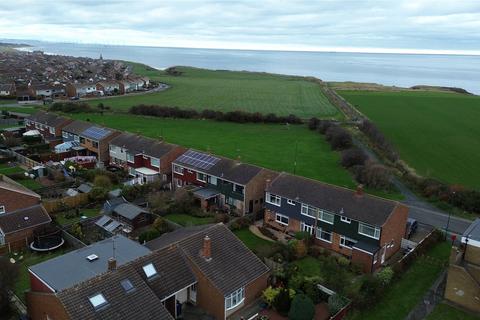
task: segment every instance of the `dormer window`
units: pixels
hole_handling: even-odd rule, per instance
[[[91,297],[89,297],[89,300],[92,305],[96,310],[103,307],[107,305],[108,303],[103,294],[99,293]]]
[[[144,266],[143,265],[143,270],[147,278],[151,278],[158,274],[155,268],[152,263],[151,263]]]
[[[135,289],[133,285],[129,279],[125,279],[121,281],[121,285],[125,291],[126,292],[128,293],[129,292],[133,291]]]

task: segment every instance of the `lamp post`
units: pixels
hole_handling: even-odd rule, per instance
[[[449,225],[450,223],[451,213],[450,209],[448,212],[448,216],[447,223],[445,231],[445,241],[447,238]],[[454,198],[455,195],[455,191],[452,192]]]

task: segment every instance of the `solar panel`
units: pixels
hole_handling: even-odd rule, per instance
[[[179,157],[177,161],[202,169],[207,170],[214,166],[214,165],[221,159],[210,155],[198,152],[191,150],[189,150],[181,156]]]
[[[111,131],[107,129],[99,127],[89,127],[89,128],[83,131],[81,135],[82,135],[95,140],[99,140],[105,137],[111,133]]]

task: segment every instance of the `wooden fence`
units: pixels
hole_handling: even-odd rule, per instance
[[[50,214],[55,214],[55,213],[66,209],[70,209],[78,207],[84,205],[88,204],[89,202],[88,194],[84,193],[80,193],[76,195],[53,200],[43,200],[43,204],[46,210]]]

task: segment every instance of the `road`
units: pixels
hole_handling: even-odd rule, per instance
[[[419,198],[402,182],[397,177],[393,177],[392,182],[403,195],[406,198],[401,202],[410,207],[409,213],[409,217],[415,219],[420,223],[432,226],[442,230],[446,230],[448,224],[448,233],[453,233],[459,235],[463,234],[472,221],[451,215],[450,218],[448,213],[433,206],[429,203]],[[360,141],[354,138],[354,144],[361,149],[372,159],[379,161],[378,157],[366,146]]]

